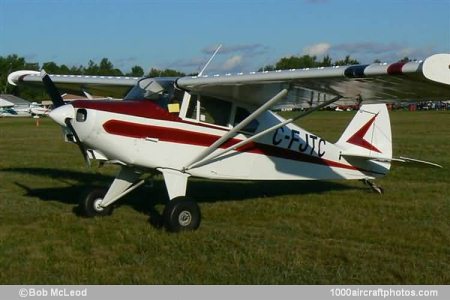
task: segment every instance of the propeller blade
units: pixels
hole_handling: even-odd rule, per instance
[[[65,105],[64,101],[61,95],[57,89],[55,85],[48,74],[43,69],[40,74],[45,88],[53,103],[54,109]],[[89,158],[87,152],[87,150],[84,145],[80,140],[74,128],[70,122],[71,118],[65,118],[64,122],[66,126],[72,133],[74,137],[76,143],[82,154],[87,165],[91,166]]]
[[[75,130],[70,121],[71,120],[70,118],[66,118],[65,123],[67,127],[72,133],[75,139],[75,141],[83,156],[86,163],[90,168],[91,165],[90,160],[88,156],[87,151],[84,145],[80,140]]]
[[[55,108],[59,107],[65,104],[59,92],[50,77],[45,71],[46,70],[42,70],[41,73],[41,77],[46,91],[50,97],[54,107]]]

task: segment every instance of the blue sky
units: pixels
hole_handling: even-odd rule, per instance
[[[334,60],[350,55],[365,64],[377,59],[384,61],[394,61],[405,56],[420,59],[434,53],[450,52],[450,0],[278,0],[274,1],[250,0],[209,1],[205,0],[78,0],[0,0],[0,55],[17,54],[25,57],[30,61],[42,63],[48,61],[69,65],[86,65],[90,59],[98,62],[105,56],[117,67],[126,72],[134,65],[139,65],[148,71],[151,67],[176,69],[186,72],[198,72],[219,43],[223,48],[208,69],[207,73],[220,73],[257,70],[261,66],[274,63],[283,56],[308,54],[322,56],[328,53]]]

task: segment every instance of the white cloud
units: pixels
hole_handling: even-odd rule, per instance
[[[228,59],[223,63],[222,68],[225,71],[230,71],[235,69],[242,64],[243,58],[244,57],[240,55],[237,55],[233,56]]]
[[[311,45],[304,48],[303,51],[306,54],[313,56],[322,56],[328,53],[331,47],[332,46],[328,43],[319,43],[317,44]]]

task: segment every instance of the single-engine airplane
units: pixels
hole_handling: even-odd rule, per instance
[[[95,189],[79,204],[86,216],[104,216],[112,213],[114,203],[144,183],[146,174],[162,173],[170,201],[166,204],[163,215],[164,225],[169,232],[198,229],[201,219],[200,209],[195,201],[186,197],[188,178],[193,177],[226,180],[317,180],[340,179],[364,180],[376,191],[382,191],[372,180],[387,174],[393,161],[434,164],[407,158],[393,158],[390,119],[384,100],[419,100],[445,99],[450,97],[450,54],[436,54],[421,61],[328,67],[324,68],[231,74],[208,76],[202,74],[177,78],[140,78],[95,76],[49,75],[44,72],[20,71],[11,73],[8,78],[10,84],[44,84],[54,104],[50,117],[63,127],[66,140],[77,144],[87,162],[94,160],[120,165],[120,170],[106,193]],[[337,142],[332,143],[294,124],[295,120],[341,99],[357,99],[377,103],[363,104]],[[295,97],[300,91],[318,91],[333,97],[287,121],[269,109],[287,96]],[[60,90],[78,92],[88,90],[92,93],[112,96],[129,91],[121,101],[103,101],[80,100],[65,105],[60,95]]]

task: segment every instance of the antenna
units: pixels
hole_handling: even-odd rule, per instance
[[[199,73],[197,76],[199,77],[203,75],[203,73],[206,69],[215,56],[218,52],[222,46],[222,44],[220,44],[211,57],[200,72]]]

